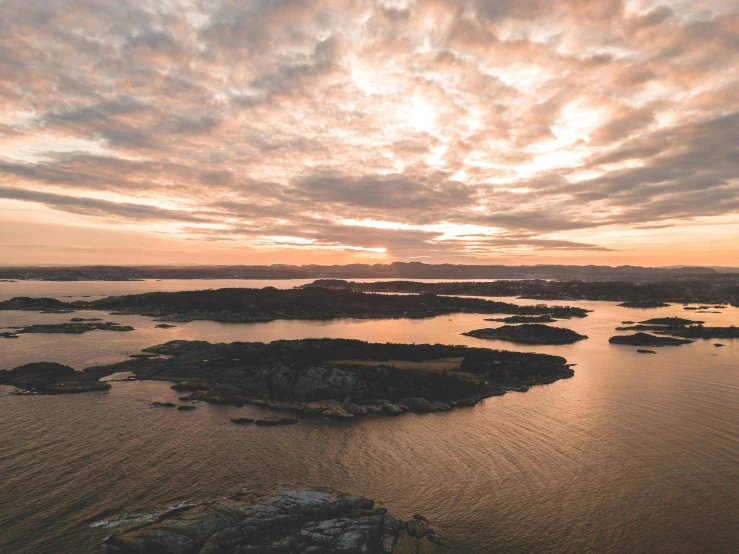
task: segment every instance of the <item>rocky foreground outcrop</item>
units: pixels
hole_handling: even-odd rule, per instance
[[[446,411],[459,406],[472,406],[485,397],[503,394],[508,390],[525,391],[532,385],[550,383],[575,374],[566,360],[557,356],[445,345],[386,344],[344,339],[275,340],[271,343],[247,343],[213,344],[202,341],[172,341],[145,350],[170,357],[151,359],[132,359],[112,365],[87,368],[84,373],[100,377],[119,372],[131,372],[139,379],[176,381],[175,390],[190,392],[189,399],[232,405],[249,404],[272,409],[294,411],[330,417],[349,418],[369,413],[397,415],[410,411],[419,412]]]
[[[402,521],[387,513],[386,509],[375,507],[374,500],[325,489],[277,487],[270,490],[252,491],[245,489],[239,494],[223,499],[192,504],[166,512],[155,520],[133,528],[115,532],[105,540],[104,546],[108,554],[268,554],[327,554],[331,553],[354,554],[397,554],[404,549],[403,543],[427,540],[441,546],[442,540],[420,515],[409,521]]]

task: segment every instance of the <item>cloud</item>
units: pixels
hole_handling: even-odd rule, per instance
[[[539,0],[421,0],[402,2],[331,0],[176,0],[160,3],[39,0],[6,4],[0,24],[0,197],[37,203],[75,215],[123,220],[156,234],[159,222],[196,241],[234,241],[256,248],[304,244],[314,247],[384,248],[394,257],[494,256],[501,252],[610,252],[609,227],[655,228],[701,218],[739,215],[738,147],[739,87],[734,70],[739,64],[739,14],[735,3],[688,1],[666,5],[616,0],[565,0],[556,4]],[[345,219],[373,221],[382,227],[345,225]],[[568,233],[587,229],[588,240],[573,240]]]
[[[208,221],[203,218],[172,210],[161,209],[155,206],[141,204],[114,202],[91,198],[77,197],[12,188],[0,188],[0,198],[15,200],[22,200],[40,203],[49,207],[72,213],[100,217],[138,221],[171,221],[195,223]]]

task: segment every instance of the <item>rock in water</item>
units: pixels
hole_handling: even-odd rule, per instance
[[[412,521],[406,523],[386,513],[385,508],[375,508],[373,500],[326,489],[319,489],[278,487],[270,490],[256,491],[244,490],[235,496],[167,511],[154,522],[117,532],[105,539],[104,546],[108,554],[230,554],[253,552],[283,554],[297,553],[392,554],[400,538],[407,535],[417,540],[426,539],[442,545],[441,538],[429,527],[425,519],[416,515]]]
[[[297,419],[284,417],[274,417],[270,416],[259,420],[254,421],[255,425],[264,426],[269,426],[288,425],[295,424],[299,422]]]
[[[231,418],[230,421],[235,424],[242,425],[250,424],[254,423],[255,419],[249,418],[243,417],[245,418]]]

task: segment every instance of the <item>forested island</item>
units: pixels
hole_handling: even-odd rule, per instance
[[[459,346],[376,343],[345,339],[276,340],[270,343],[248,342],[213,344],[202,341],[173,341],[146,349],[150,353],[169,356],[165,358],[137,358],[110,365],[91,367],[79,372],[58,364],[29,364],[0,374],[0,383],[9,384],[40,394],[54,394],[67,391],[78,392],[84,385],[97,382],[100,378],[122,372],[131,372],[138,380],[175,380],[174,389],[190,393],[187,399],[234,405],[249,404],[306,413],[347,418],[368,413],[400,414],[407,411],[425,412],[446,411],[458,406],[471,406],[487,397],[504,394],[508,390],[524,391],[533,385],[551,383],[575,374],[565,358],[545,354],[525,353]]]
[[[211,320],[225,322],[260,322],[284,319],[384,318],[422,318],[455,313],[547,315],[557,318],[586,317],[588,310],[576,307],[539,305],[535,306],[521,306],[511,303],[479,299],[439,296],[432,293],[413,295],[373,294],[350,290],[337,290],[320,287],[311,287],[295,289],[280,289],[267,287],[260,289],[238,288],[177,292],[157,292],[104,298],[99,300],[66,302],[49,298],[18,297],[0,303],[0,310],[58,311],[81,310],[101,310],[127,314],[141,314],[169,321]]]

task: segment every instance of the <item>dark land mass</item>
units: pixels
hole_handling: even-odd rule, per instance
[[[616,344],[650,347],[669,346],[677,346],[693,342],[694,341],[668,337],[651,335],[651,334],[641,332],[631,335],[622,335],[614,336],[609,339],[609,343]]]
[[[662,318],[654,318],[650,319],[640,322],[641,324],[654,325],[658,325],[670,327],[681,327],[691,325],[697,325],[705,323],[704,321],[694,320],[678,317],[664,317]]]
[[[470,296],[516,296],[521,298],[543,300],[588,300],[621,302],[623,307],[650,308],[668,306],[670,302],[722,302],[739,301],[739,274],[641,282],[617,280],[572,280],[571,274],[566,281],[526,280],[505,280],[490,282],[467,281],[439,283],[429,283],[413,281],[358,282],[335,279],[320,279],[307,286],[321,286],[326,288],[356,290],[367,292],[384,292]]]
[[[479,299],[438,296],[433,294],[411,295],[394,295],[372,294],[347,290],[335,290],[317,287],[298,289],[280,289],[266,287],[261,289],[238,288],[179,292],[158,292],[105,298],[92,301],[78,301],[67,303],[53,299],[18,297],[0,303],[0,310],[36,310],[50,306],[71,308],[77,310],[104,310],[122,314],[141,314],[171,321],[212,320],[226,322],[261,322],[279,319],[385,318],[421,318],[462,312],[487,314],[548,315],[558,318],[585,317],[588,311],[581,308],[561,306],[520,306],[510,303]]]
[[[677,317],[665,317],[663,318],[655,318],[647,320],[635,325],[616,327],[616,330],[622,331],[629,330],[643,331],[666,332],[670,334],[669,330],[683,328],[690,325],[702,325],[704,321],[693,320]]]
[[[82,372],[79,372],[68,366],[56,363],[44,362],[24,364],[9,371],[0,371],[0,384],[11,385],[27,392],[32,392],[40,394],[65,394],[107,390],[111,388],[110,384],[99,381],[99,377]]]
[[[637,349],[636,351],[637,353],[648,354],[656,354],[656,352],[652,350],[644,349]]]
[[[557,320],[548,315],[543,315],[539,316],[511,316],[500,318],[488,318],[484,321],[489,321],[502,322],[511,324],[528,323],[549,323],[554,322]]]
[[[38,324],[25,327],[15,330],[11,333],[0,333],[5,338],[15,338],[21,334],[80,334],[97,330],[125,332],[134,330],[133,326],[126,326],[111,322],[75,322],[73,323],[51,324]]]
[[[638,324],[634,325],[624,326],[619,326],[614,329],[620,331],[636,331],[659,332],[663,332],[668,331],[674,327],[670,327],[661,325],[651,325]]]
[[[656,300],[634,300],[621,303],[619,306],[628,308],[632,308],[647,309],[654,308],[669,307],[670,304],[662,301]]]
[[[443,544],[441,537],[429,527],[426,519],[417,514],[409,522],[398,519],[369,499],[331,490],[310,488],[290,488],[281,486],[268,490],[243,490],[238,494],[205,502],[188,503],[181,507],[166,510],[152,521],[119,529],[105,539],[104,546],[108,554],[239,554],[295,554],[299,553],[382,554],[421,552],[418,541],[424,540],[439,545]]]
[[[505,340],[518,343],[529,344],[545,344],[554,345],[571,344],[589,337],[579,334],[569,329],[549,326],[540,324],[523,324],[521,325],[507,325],[497,328],[489,328],[474,330],[462,334],[469,336],[485,339],[492,339]]]
[[[320,265],[222,266],[93,266],[43,267],[33,266],[0,268],[0,279],[76,281],[83,280],[112,280],[121,281],[151,279],[297,279],[338,278],[343,279],[364,278],[419,279],[513,279],[601,280],[658,280],[668,278],[680,279],[685,278],[727,276],[736,275],[730,271],[718,272],[710,267],[653,268],[633,266],[600,266],[546,265],[522,266],[449,264],[427,264],[419,262],[395,262],[390,264],[359,264],[324,266]]]
[[[139,379],[176,381],[175,389],[191,393],[188,399],[235,405],[251,404],[268,408],[347,418],[366,413],[382,413],[395,415],[408,411],[424,412],[446,411],[458,406],[471,406],[486,397],[504,394],[507,390],[525,391],[532,385],[549,383],[572,376],[574,372],[564,358],[550,355],[442,345],[386,344],[344,339],[307,339],[303,340],[280,340],[269,343],[247,343],[213,344],[202,341],[172,341],[145,350],[172,357],[159,359],[131,359],[111,365],[90,367],[79,373],[81,379],[94,380],[119,372],[131,372]],[[0,373],[0,382],[12,383],[8,379],[13,373]]]
[[[714,327],[693,326],[681,328],[672,328],[665,331],[665,333],[676,336],[695,339],[728,339],[739,338],[739,327],[732,326],[726,327]]]

